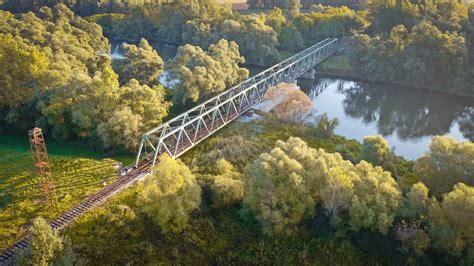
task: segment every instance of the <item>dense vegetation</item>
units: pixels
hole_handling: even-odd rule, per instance
[[[468,5],[454,1],[373,1],[367,6],[372,22],[367,34],[362,34],[355,37],[353,57],[354,63],[361,66],[362,74],[374,80],[392,80],[405,82],[415,86],[453,92],[463,94],[473,94],[472,85],[472,60],[474,52],[472,45],[473,14],[472,9]]]
[[[306,112],[312,103],[301,94],[294,94],[269,114],[261,114],[261,119],[246,123],[234,123],[212,138],[206,140],[177,161],[165,156],[142,183],[123,192],[107,205],[85,215],[69,230],[62,234],[51,229],[43,218],[31,219],[38,216],[50,219],[117,177],[114,161],[83,155],[59,156],[53,151],[62,145],[53,142],[51,159],[55,178],[55,209],[48,209],[41,205],[35,177],[24,149],[18,154],[8,145],[14,137],[0,137],[0,162],[14,166],[0,169],[0,229],[1,246],[5,246],[28,230],[31,234],[31,250],[19,258],[21,264],[121,264],[191,263],[278,264],[302,263],[321,264],[469,264],[474,258],[474,233],[472,227],[474,204],[474,143],[460,143],[446,137],[434,137],[427,154],[415,161],[407,161],[393,153],[382,136],[367,136],[361,144],[333,134],[337,122],[323,116],[312,126],[288,118],[288,114]],[[23,132],[34,125],[41,126],[57,140],[77,141],[112,151],[130,151],[136,147],[141,133],[167,119],[169,114],[203,101],[248,77],[249,73],[241,64],[270,65],[296,51],[328,37],[354,36],[348,54],[332,63],[336,68],[341,64],[351,71],[360,66],[358,74],[377,80],[391,80],[464,94],[473,93],[470,83],[474,72],[471,65],[472,9],[457,1],[373,0],[362,8],[362,1],[346,1],[359,11],[332,2],[334,6],[322,6],[329,1],[249,1],[252,7],[271,10],[256,14],[244,15],[207,0],[185,1],[77,1],[26,1],[2,3],[7,11],[0,11],[0,132]],[[158,41],[180,46],[175,57],[166,63],[154,49],[150,41]],[[112,61],[107,55],[110,51],[110,40],[126,40],[123,59]],[[356,105],[380,99],[362,93]],[[166,70],[166,85],[159,82]],[[61,148],[78,151],[78,145]],[[300,4],[310,9],[300,13]],[[91,17],[83,19],[72,11]]]
[[[207,1],[194,1],[162,5],[149,5],[145,8],[135,9],[125,14],[103,14],[90,17],[87,21],[76,15],[63,4],[52,7],[33,8],[36,12],[14,14],[7,11],[0,11],[1,28],[0,82],[5,90],[0,91],[0,118],[3,131],[23,132],[34,125],[40,126],[59,140],[79,139],[89,144],[116,151],[126,151],[135,149],[141,133],[166,119],[173,101],[175,111],[204,100],[248,77],[248,71],[240,67],[244,62],[254,64],[273,64],[282,58],[278,49],[295,51],[329,36],[341,36],[363,25],[363,20],[353,11],[347,8],[326,8],[317,12],[286,17],[281,10],[275,9],[267,14],[253,15],[241,15],[224,6],[217,5]],[[175,58],[166,64],[146,39],[166,42],[181,45]],[[112,38],[131,40],[137,44],[128,44],[123,47],[124,59],[111,61],[106,55],[110,50],[109,40],[103,35],[103,29]],[[158,80],[166,69],[170,88],[165,88]],[[102,30],[93,20],[102,25]]]
[[[456,185],[446,178],[443,183],[424,185],[424,178],[415,174],[410,164],[395,160],[395,167],[400,174],[394,174],[360,159],[365,156],[376,159],[385,158],[390,154],[383,138],[371,136],[363,145],[335,136],[328,137],[323,125],[311,126],[293,122],[287,122],[268,116],[264,119],[248,123],[236,123],[220,132],[217,137],[207,140],[177,161],[166,158],[140,186],[126,190],[104,207],[85,215],[66,235],[72,240],[76,261],[95,264],[131,262],[136,263],[206,262],[235,263],[287,263],[358,264],[387,263],[400,264],[413,263],[426,264],[443,262],[450,264],[468,263],[471,255],[473,236],[471,226],[473,202],[472,171]],[[474,147],[472,143],[455,143],[450,138],[438,137],[432,141],[430,153],[415,163],[415,169],[425,166],[427,160],[437,160],[439,151],[443,149],[442,143],[464,146],[457,154],[447,154],[444,164],[448,168],[462,167],[457,158],[474,159]],[[432,193],[445,185],[449,190],[440,194]],[[433,169],[433,173],[442,174],[446,171]],[[242,136],[236,136],[234,132],[242,132]],[[336,150],[345,150],[342,155]]]

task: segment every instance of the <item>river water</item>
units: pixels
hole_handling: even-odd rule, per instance
[[[416,159],[426,152],[433,135],[446,135],[454,138],[459,141],[474,141],[474,98],[418,90],[401,86],[375,84],[336,79],[320,78],[313,80],[299,80],[298,84],[301,88],[313,101],[312,117],[326,113],[330,119],[338,118],[339,124],[334,133],[350,139],[362,140],[364,136],[373,135],[383,135],[397,154],[409,159]],[[159,44],[152,44],[166,62],[176,54],[176,48],[172,46]],[[252,76],[265,68],[249,68]],[[120,58],[121,54],[115,44],[113,57]]]
[[[401,86],[385,85],[350,81],[345,80],[320,78],[313,81],[309,80],[300,80],[299,85],[313,100],[313,115],[327,114],[329,118],[337,118],[340,122],[334,133],[351,139],[362,140],[365,135],[381,135],[385,137],[397,155],[401,155],[408,159],[416,159],[426,152],[433,135],[444,135],[452,137],[460,141],[474,141],[474,98],[418,90]]]

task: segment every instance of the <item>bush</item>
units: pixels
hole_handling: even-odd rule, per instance
[[[213,182],[211,186],[212,196],[212,208],[219,208],[225,206],[234,204],[239,202],[243,199],[244,193],[244,184],[241,178],[241,174],[237,172],[233,166],[228,162],[221,158],[217,163],[218,175],[213,177]]]
[[[151,175],[147,177],[139,193],[136,204],[145,213],[156,223],[160,226],[163,232],[172,232],[177,233],[183,230],[187,225],[189,218],[189,213],[199,208],[201,200],[201,188],[197,183],[195,177],[186,165],[179,160],[175,160],[167,155],[160,157],[160,162],[154,168]]]
[[[315,204],[308,187],[301,174],[303,167],[299,162],[291,158],[280,148],[276,147],[269,153],[262,153],[247,170],[247,175],[252,179],[249,190],[244,199],[244,207],[254,214],[257,219],[261,224],[264,232],[269,235],[276,234],[291,234],[295,232],[298,224],[304,219],[310,217],[314,214],[314,208]]]

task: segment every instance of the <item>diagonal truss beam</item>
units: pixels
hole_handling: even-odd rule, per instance
[[[337,39],[326,39],[252,77],[197,106],[187,111],[151,130],[143,134],[136,160],[136,166],[143,159],[152,159],[154,165],[158,156],[166,152],[174,158],[178,157],[235,119],[258,103],[262,100],[268,88],[282,82],[294,81],[301,75],[337,52],[338,43]]]

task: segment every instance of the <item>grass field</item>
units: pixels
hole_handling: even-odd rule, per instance
[[[118,160],[130,163],[133,157],[129,156],[123,156],[110,159],[104,158],[101,152],[92,150],[85,146],[78,144],[65,144],[50,140],[46,136],[46,141],[52,167],[54,189],[52,194],[53,200],[52,206],[46,208],[43,202],[43,197],[39,189],[38,181],[29,152],[28,137],[10,136],[0,136],[0,249],[4,248],[23,235],[30,220],[38,215],[50,219],[57,216],[82,200],[88,195],[101,189],[105,185],[118,178],[116,166]]]

